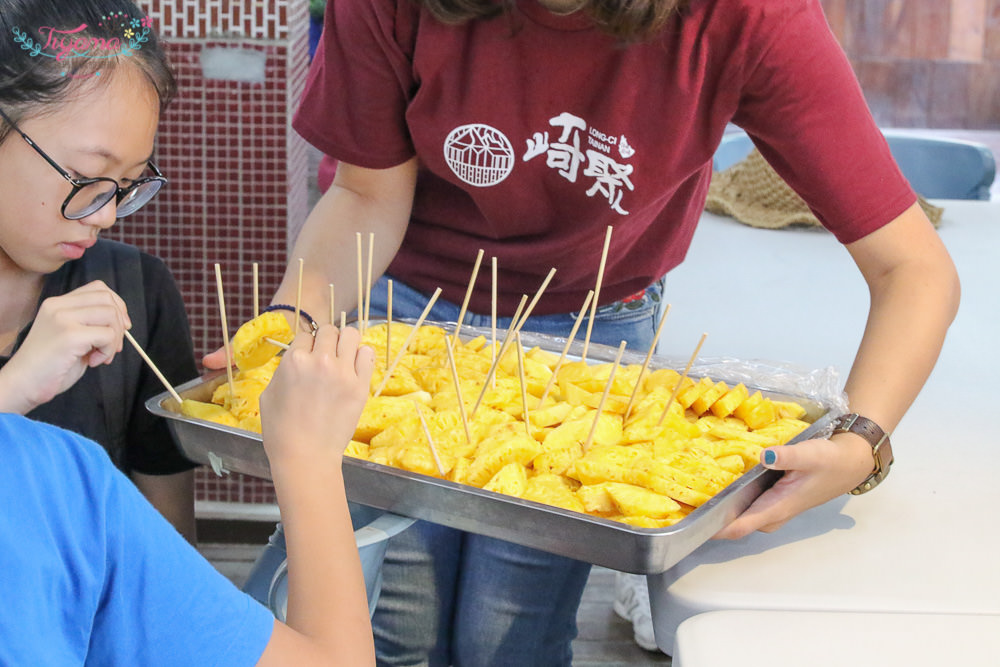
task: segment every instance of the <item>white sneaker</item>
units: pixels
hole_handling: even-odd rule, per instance
[[[624,620],[629,622],[633,625],[634,640],[638,646],[648,651],[659,651],[655,640],[646,577],[642,575],[616,572],[615,577],[615,597],[613,608],[616,614]]]

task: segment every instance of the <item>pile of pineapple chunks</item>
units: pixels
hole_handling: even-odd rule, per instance
[[[661,528],[678,522],[758,463],[762,448],[784,444],[810,425],[803,407],[705,377],[695,380],[668,369],[643,370],[639,364],[618,365],[567,360],[560,364],[560,354],[536,346],[525,352],[510,344],[484,392],[483,388],[501,343],[492,344],[483,336],[461,341],[436,325],[423,325],[410,337],[412,325],[393,321],[390,332],[384,323],[366,328],[363,341],[376,349],[376,369],[371,381],[372,396],[366,404],[345,455],[644,528]],[[238,369],[233,382],[218,385],[211,404],[185,400],[184,414],[260,433],[259,397],[280,361],[276,348],[238,356],[238,346],[267,337],[281,341],[289,334],[277,323],[249,328],[242,341],[238,331],[233,347]],[[384,375],[409,337],[411,341],[388,378]],[[455,373],[448,359],[446,345],[452,345]]]

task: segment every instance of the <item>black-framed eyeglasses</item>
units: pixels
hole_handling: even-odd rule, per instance
[[[71,220],[78,220],[94,214],[112,200],[116,198],[116,218],[124,217],[133,213],[150,201],[168,181],[151,160],[147,160],[147,166],[155,175],[138,179],[126,187],[120,187],[117,181],[108,177],[88,178],[74,178],[39,147],[33,140],[20,130],[1,108],[0,117],[8,124],[50,165],[60,173],[72,186],[72,190],[62,204],[61,211],[64,218]]]

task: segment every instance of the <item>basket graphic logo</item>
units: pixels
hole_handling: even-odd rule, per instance
[[[444,156],[448,165],[456,176],[464,182],[477,187],[486,187],[496,185],[503,181],[512,171],[515,158],[513,147],[505,135],[491,126],[480,124],[469,124],[454,129],[447,137],[444,144]]]

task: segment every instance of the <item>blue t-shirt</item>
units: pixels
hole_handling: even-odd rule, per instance
[[[155,510],[114,466],[101,446],[72,433],[15,415],[0,414],[0,615],[0,665],[100,665],[231,666],[256,664],[271,636],[274,620],[268,611],[222,576]]]

